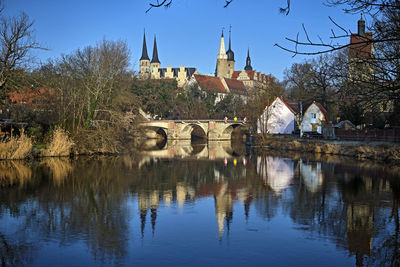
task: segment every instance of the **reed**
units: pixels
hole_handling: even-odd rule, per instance
[[[43,152],[43,156],[52,156],[50,157],[59,156],[69,156],[71,152],[71,151],[75,144],[74,143],[69,137],[67,133],[62,129],[61,128],[57,128],[54,132],[50,142],[47,147]]]
[[[23,134],[19,137],[12,137],[9,141],[0,143],[0,159],[23,159],[27,158],[30,154],[32,150],[32,140],[28,137]]]

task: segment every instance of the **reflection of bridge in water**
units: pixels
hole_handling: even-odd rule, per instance
[[[164,147],[160,148],[157,147],[157,140],[153,139],[154,140],[149,140],[144,144],[150,149],[141,151],[141,155],[147,158],[176,158],[199,159],[205,159],[209,160],[222,159],[227,159],[232,158],[235,153],[230,140],[228,141],[210,141],[206,143],[193,144],[190,140],[174,140],[166,142],[165,143]]]
[[[240,127],[247,127],[246,121],[242,120],[226,120],[228,121],[220,120],[165,120],[161,121],[151,121],[140,123],[140,127],[146,129],[146,136],[150,138],[155,138],[159,135],[162,135],[169,140],[190,140],[195,130],[198,133],[209,140],[230,140],[234,129]]]

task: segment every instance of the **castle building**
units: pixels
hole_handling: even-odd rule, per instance
[[[248,51],[246,60],[246,64],[243,70],[239,70],[235,71],[235,65],[234,52],[232,51],[231,36],[231,32],[230,30],[229,39],[229,46],[227,51],[225,51],[225,44],[223,31],[222,33],[220,42],[219,51],[217,55],[217,61],[215,75],[216,77],[223,78],[233,79],[242,81],[246,88],[250,92],[254,89],[266,89],[270,83],[270,82],[274,80],[272,76],[261,73],[254,70],[251,64],[250,52],[249,48]]]
[[[147,51],[146,37],[144,32],[143,42],[142,55],[139,61],[140,68],[139,69],[139,79],[143,80],[148,79],[174,79],[177,81],[178,87],[182,87],[194,73],[197,73],[196,68],[188,68],[181,66],[178,68],[172,68],[171,66],[167,66],[167,68],[161,68],[161,63],[159,59],[156,38],[154,35],[154,42],[152,60],[150,61]]]
[[[217,91],[223,94],[237,92],[238,96],[247,98],[247,95],[256,89],[266,89],[274,79],[271,75],[267,75],[253,70],[251,63],[250,52],[249,48],[247,52],[246,64],[243,70],[235,70],[235,57],[232,49],[231,30],[229,32],[229,43],[228,50],[226,50],[223,30],[222,32],[217,57],[217,62],[214,76],[220,79],[212,83],[218,85],[222,83],[224,86],[218,86],[213,89],[208,89],[208,91]],[[215,80],[196,77],[193,75],[198,73],[197,72],[196,68],[189,68],[182,66],[178,68],[172,68],[170,65],[165,68],[161,68],[161,63],[158,54],[156,35],[154,38],[153,52],[151,62],[148,55],[145,32],[144,34],[143,41],[142,55],[140,59],[139,79],[174,79],[177,81],[178,87],[182,87],[192,79],[199,80]],[[248,92],[244,93],[242,89],[243,85]]]

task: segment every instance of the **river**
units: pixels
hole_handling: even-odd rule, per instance
[[[157,149],[150,143],[144,145],[140,153],[115,157],[81,157],[73,159],[49,158],[34,162],[0,161],[0,259],[3,266],[255,266],[396,266],[400,263],[400,224],[399,220],[400,176],[397,167],[352,160],[348,158],[335,158],[296,154],[278,154],[266,151],[254,151],[242,145],[223,142],[204,144],[188,143],[159,144]]]

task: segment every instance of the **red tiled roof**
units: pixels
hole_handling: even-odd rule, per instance
[[[349,57],[352,59],[357,58],[366,58],[372,56],[372,49],[373,51],[372,44],[372,33],[371,32],[367,32],[364,37],[357,34],[351,34],[350,41]]]
[[[250,80],[254,80],[254,76],[256,71],[252,70],[250,71],[246,71],[250,79]]]
[[[228,93],[226,89],[221,81],[219,77],[216,77],[204,75],[194,74],[194,76],[201,90],[206,91],[214,92],[219,93]]]
[[[231,92],[235,94],[243,95],[247,95],[247,91],[245,86],[244,85],[242,81],[233,79],[229,79],[225,78],[225,81],[228,86],[228,87],[230,91]]]
[[[50,99],[47,98],[54,96],[54,90],[49,88],[40,87],[40,88],[25,87],[18,91],[13,91],[8,93],[9,98],[14,105],[29,105],[33,106],[41,104],[49,104],[45,101]]]
[[[237,79],[241,71],[234,71],[231,78],[233,79]]]
[[[253,80],[254,78],[254,74],[255,76],[256,71],[252,70],[253,71],[244,71],[247,72],[248,77],[249,75],[250,80]],[[234,71],[232,75],[232,79],[236,79],[238,78],[240,73],[242,72],[240,71]]]

